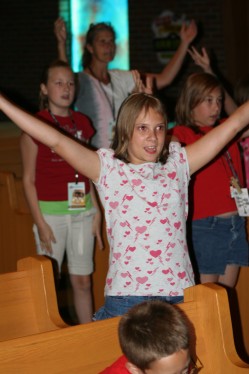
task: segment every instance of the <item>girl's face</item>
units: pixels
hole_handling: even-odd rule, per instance
[[[74,99],[75,93],[75,87],[74,74],[69,68],[65,67],[54,67],[49,70],[48,79],[47,84],[42,84],[41,89],[44,95],[47,95],[49,107],[53,114],[63,115],[68,114],[68,109],[72,103]]]
[[[147,113],[143,110],[138,117],[135,122],[133,133],[131,140],[129,141],[128,148],[129,159],[131,163],[136,164],[141,164],[149,162],[156,162],[165,144],[166,129],[166,125],[162,116],[154,110],[150,108]]]
[[[87,47],[89,51],[92,55],[92,59],[106,64],[113,60],[115,53],[116,48],[114,39],[113,35],[110,31],[106,30],[101,30],[103,31],[98,31],[93,41],[92,45],[88,44]]]
[[[221,92],[219,88],[216,88],[207,95],[202,102],[197,105],[192,111],[192,115],[195,125],[202,127],[205,126],[213,126],[219,118],[222,106],[222,96]]]

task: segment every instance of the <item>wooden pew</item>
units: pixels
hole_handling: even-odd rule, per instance
[[[27,205],[24,194],[22,183],[22,181],[9,172],[0,172],[0,239],[0,273],[15,271],[17,261],[22,258],[36,254],[34,238],[32,230],[32,218]]]
[[[11,122],[7,120],[3,122],[1,120],[0,127],[0,171],[8,171],[14,173],[18,177],[22,177],[22,164],[20,150],[20,144],[19,146],[20,140],[21,130]]]
[[[197,366],[201,368],[201,373],[227,373],[231,374],[244,373],[249,373],[249,362],[244,362],[238,355],[235,346],[227,291],[222,287],[212,283],[199,285],[186,289],[184,295],[184,303],[178,305],[191,322],[194,328],[195,339],[195,350],[194,359],[197,359]]]
[[[58,309],[51,261],[45,257],[37,256],[25,258],[17,262],[17,271],[10,273],[0,274],[0,341],[16,338],[38,333],[55,330],[67,327],[67,325],[61,318]]]
[[[61,373],[73,373],[96,374],[117,359],[121,353],[118,342],[117,329],[119,318],[115,318],[83,325],[79,325],[26,337],[0,342],[0,371],[6,374],[11,373],[28,374],[33,372],[50,374]],[[235,349],[230,314],[226,290],[219,286],[212,284],[193,286],[185,291],[185,302],[177,305],[190,320],[192,332],[192,344],[194,348],[193,356],[197,361],[197,365],[203,374],[222,374],[226,373],[233,374],[244,374],[249,373],[249,365],[240,359]]]
[[[232,310],[232,320],[236,330],[236,325],[241,328],[242,334],[239,334],[238,337],[236,335],[236,340],[238,340],[238,344],[242,344],[245,351],[245,355],[249,357],[249,293],[248,289],[249,285],[249,267],[241,267],[239,277],[235,290],[236,294],[236,299],[234,303],[231,301],[230,306],[236,310]],[[239,314],[239,319],[238,317]]]

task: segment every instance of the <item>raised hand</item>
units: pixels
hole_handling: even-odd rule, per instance
[[[200,66],[203,70],[204,72],[213,74],[213,72],[210,64],[210,60],[205,48],[201,48],[201,53],[197,51],[197,49],[196,48],[192,46],[189,50],[188,48],[188,52],[195,63],[196,65]]]
[[[58,18],[54,23],[54,32],[58,42],[63,43],[65,44],[66,42],[67,36],[67,32],[65,23],[63,19],[62,18]]]
[[[58,58],[66,62],[68,61],[67,59],[66,50],[66,46],[67,32],[65,23],[63,19],[61,18],[59,18],[55,21],[54,26],[54,32],[57,40]]]
[[[183,23],[180,31],[180,37],[182,41],[189,45],[195,38],[197,34],[198,30],[196,23],[194,20],[191,20],[189,24],[185,23]]]
[[[152,94],[153,92],[153,88],[152,90],[153,84],[153,77],[148,74],[146,74],[145,79],[145,81],[142,79],[140,74],[139,71],[136,70],[132,70],[132,73],[135,84],[135,86],[132,92],[135,93],[139,93],[144,92],[142,93]]]

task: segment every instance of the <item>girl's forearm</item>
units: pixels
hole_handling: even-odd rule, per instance
[[[195,172],[205,165],[215,157],[222,149],[244,129],[249,123],[249,101],[247,103],[238,108],[227,120],[215,128],[196,142],[191,144],[186,147],[190,169],[191,174]]]
[[[21,129],[32,137],[38,140],[53,149],[56,145],[60,134],[50,126],[45,123],[36,117],[25,111],[13,103],[1,94],[0,95],[0,108],[4,113],[6,115]]]

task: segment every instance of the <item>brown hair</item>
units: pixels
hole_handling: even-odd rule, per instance
[[[49,73],[51,69],[61,67],[68,68],[72,73],[75,79],[74,73],[73,72],[70,66],[67,62],[60,60],[55,60],[45,67],[41,75],[40,84],[48,85],[47,84],[49,77]],[[42,91],[43,90],[40,90],[39,95],[39,106],[40,110],[47,109],[48,107],[48,99],[47,95],[44,95]]]
[[[187,321],[181,311],[175,306],[162,301],[157,300],[155,301],[146,301],[134,306],[121,318],[118,329],[120,345],[123,352],[127,359],[141,370],[149,369],[151,363],[162,358],[183,350],[189,349],[190,342],[189,331],[189,327]]]
[[[92,58],[92,56],[87,47],[88,44],[91,45],[93,44],[94,40],[99,32],[104,31],[109,31],[113,36],[114,41],[115,41],[116,35],[113,27],[109,23],[101,22],[102,23],[90,24],[87,34],[86,35],[86,36],[83,54],[82,63],[84,69],[90,66]]]
[[[167,119],[165,111],[163,105],[160,100],[153,96],[143,93],[135,93],[127,97],[122,104],[119,110],[112,146],[114,153],[115,157],[125,162],[130,162],[128,152],[128,145],[132,137],[136,120],[140,113],[145,109],[145,115],[150,108],[154,110],[162,116],[166,125]],[[158,161],[165,163],[167,158],[168,152],[167,146],[165,141],[165,145],[163,148],[160,156]]]
[[[204,101],[205,97],[209,95],[214,89],[219,88],[221,91],[222,96],[224,96],[224,92],[223,88],[221,84],[215,76],[207,73],[194,73],[189,76],[182,87],[180,95],[177,102],[175,111],[176,113],[176,120],[177,124],[184,125],[188,127],[192,127],[196,132],[200,132],[199,128],[195,124],[192,116],[192,112],[195,107],[199,104]]]

